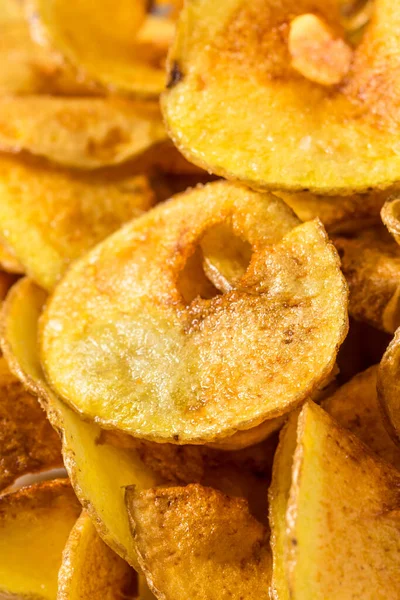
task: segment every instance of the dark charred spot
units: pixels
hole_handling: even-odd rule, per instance
[[[174,441],[179,441],[179,435],[177,434],[176,433],[173,437]]]
[[[170,70],[169,74],[169,78],[167,84],[167,89],[171,89],[177,85],[183,78],[183,74],[181,70],[177,61],[174,61]]]

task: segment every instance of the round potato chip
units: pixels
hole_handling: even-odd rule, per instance
[[[11,152],[27,151],[32,154],[45,157],[54,162],[79,168],[88,169],[119,163],[139,155],[154,144],[166,139],[166,135],[157,104],[148,102],[136,102],[113,98],[70,98],[69,97],[33,96],[0,98],[0,149]]]
[[[52,289],[70,263],[122,225],[151,207],[155,199],[147,178],[143,176],[114,176],[110,173],[65,171],[40,165],[33,161],[27,161],[3,155],[0,159],[0,234],[24,269],[41,287],[48,290]]]
[[[347,331],[347,288],[339,267],[339,259],[320,222],[314,221],[302,224],[281,200],[271,195],[257,193],[235,184],[215,182],[180,195],[130,223],[73,264],[48,303],[41,322],[41,360],[49,383],[57,394],[88,419],[151,440],[178,443],[207,443],[256,426],[268,419],[282,415],[301,402],[321,384],[332,370],[337,351]],[[222,223],[229,225],[233,234],[246,240],[252,248],[252,256],[246,271],[231,291],[221,295],[193,265],[205,234]]]

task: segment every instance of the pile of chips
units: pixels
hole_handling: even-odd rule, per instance
[[[400,594],[400,106],[397,100],[400,78],[400,10],[390,0],[309,2],[287,0],[152,2],[141,0],[68,0],[0,0],[0,297],[2,302],[0,376],[0,597],[42,600],[328,600],[395,600]]]

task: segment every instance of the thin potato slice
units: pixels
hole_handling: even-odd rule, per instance
[[[29,12],[33,35],[37,40],[59,52],[61,56],[78,69],[83,76],[96,81],[110,89],[150,96],[158,95],[165,88],[165,75],[163,64],[169,44],[174,34],[174,23],[168,19],[157,18],[151,15],[146,17],[147,4],[144,0],[136,1],[123,0],[116,5],[112,0],[102,0],[96,4],[96,11],[90,1],[74,1],[66,3],[62,0],[31,0]]]
[[[279,517],[280,527],[284,526],[283,569],[273,573],[275,596],[281,600],[289,597],[296,600],[315,598],[328,598],[332,600],[347,598],[379,599],[396,598],[400,582],[398,567],[400,556],[400,473],[390,465],[382,461],[354,436],[342,428],[318,406],[308,402],[298,417],[283,435],[275,473],[279,476],[272,483],[270,497],[272,504],[271,513]],[[273,545],[273,553],[283,549]],[[278,595],[280,588],[289,592]],[[290,492],[286,491],[288,479]]]
[[[382,220],[385,225],[398,244],[400,244],[400,198],[396,194],[387,200],[382,208],[381,213]]]
[[[150,587],[157,597],[166,600],[180,600],[185,597],[194,600],[227,600],[268,599],[271,573],[271,560],[267,530],[251,516],[246,501],[226,496],[216,490],[198,485],[192,485],[182,488],[152,489],[137,493],[133,488],[127,488],[126,501],[138,550],[140,563]]]
[[[392,439],[386,430],[377,392],[377,384],[378,366],[374,365],[363,372],[358,374],[346,384],[341,387],[332,395],[322,402],[322,407],[341,425],[353,433],[382,458],[400,470],[400,448]]]
[[[15,256],[24,266],[24,270],[42,287],[49,290],[53,288],[71,262],[126,222],[148,210],[154,202],[154,195],[145,176],[131,176],[113,177],[109,174],[67,172],[6,156],[0,156],[0,233]]]
[[[373,13],[360,43],[353,51],[349,73],[337,85],[321,85],[312,80],[312,60],[319,59],[316,71],[320,78],[334,65],[335,74],[343,75],[339,68],[343,48],[345,35],[339,3],[335,0],[321,1],[228,0],[217,5],[213,0],[188,0],[180,14],[176,38],[169,55],[169,79],[162,103],[167,125],[174,141],[188,159],[216,174],[246,183],[256,189],[310,190],[318,193],[331,194],[387,187],[400,179],[400,158],[398,148],[399,126],[399,109],[397,104],[399,39],[397,33],[399,18],[398,6],[390,0],[379,0],[373,3]],[[310,68],[301,74],[293,65],[294,53],[289,44],[297,19],[307,15],[318,19],[320,30],[329,30],[328,45],[324,36],[318,41],[308,24],[302,37],[315,45],[305,61]]]
[[[158,106],[154,103],[135,102],[114,98],[65,98],[46,96],[11,97],[0,98],[0,149],[11,152],[26,151],[34,155],[42,156],[56,163],[86,169],[121,163],[126,160],[138,156],[154,144],[165,139],[166,135],[160,116]]]
[[[12,253],[9,248],[5,245],[3,241],[0,240],[0,264],[1,268],[5,271],[9,273],[22,274],[24,273],[24,268]]]
[[[52,428],[36,398],[26,391],[21,382],[12,375],[4,358],[0,356],[0,491],[12,484],[18,477],[30,473],[34,473],[63,466],[60,441],[56,433]]]
[[[400,441],[400,329],[397,329],[393,339],[386,350],[384,354],[379,367],[377,383],[378,395],[385,418],[385,424],[389,432],[398,445]]]
[[[57,592],[57,573],[61,564],[62,552],[71,530],[81,511],[81,507],[75,496],[68,480],[52,480],[33,485],[0,497],[0,598],[35,600],[55,600]]]
[[[123,560],[112,551],[100,538],[88,514],[84,510],[73,527],[63,552],[61,567],[58,574],[58,585],[57,600],[126,600],[137,598],[137,573]]]
[[[51,423],[62,434],[62,449],[64,462],[76,494],[92,519],[100,536],[115,552],[135,565],[135,548],[130,534],[128,520],[124,506],[124,487],[133,483],[140,489],[157,484],[158,480],[150,470],[146,468],[135,451],[115,447],[109,444],[101,444],[101,430],[97,425],[86,423],[73,411],[65,405],[51,392],[44,380],[37,353],[37,322],[46,298],[46,293],[28,279],[23,279],[15,285],[8,296],[3,308],[2,341],[2,349],[11,369],[33,393],[39,396]]]
[[[388,234],[383,226],[360,231],[355,237],[332,237],[341,258],[342,270],[349,284],[350,294],[349,312],[351,316],[358,320],[363,321],[377,328],[390,333],[394,332],[400,324],[400,248]]]
[[[83,258],[74,263],[48,303],[42,319],[41,356],[47,379],[56,393],[85,416],[106,426],[155,441],[178,443],[209,443],[247,429],[287,412],[323,384],[333,368],[337,350],[347,331],[347,289],[339,268],[338,256],[318,221],[298,225],[298,220],[282,201],[268,194],[260,194],[227,182],[216,182],[182,195],[140,217],[100,244]],[[199,296],[186,304],[179,287],[180,275],[205,233],[219,223],[230,223],[235,232],[248,240],[254,251],[246,273],[231,292],[206,300]]]

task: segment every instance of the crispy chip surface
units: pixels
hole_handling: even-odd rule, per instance
[[[373,2],[373,13],[360,43],[354,50],[349,73],[337,86],[322,86],[299,73],[293,66],[288,40],[292,24],[296,17],[307,14],[317,16],[332,32],[337,41],[345,36],[339,3],[335,0],[317,2],[306,0],[253,1],[229,0],[216,6],[214,0],[189,0],[180,13],[177,36],[169,54],[169,81],[163,97],[163,109],[169,130],[175,142],[189,159],[219,175],[244,182],[256,188],[296,190],[308,189],[322,193],[347,193],[372,187],[387,187],[400,178],[400,159],[397,146],[399,127],[397,96],[399,77],[397,22],[399,18],[397,5],[389,0]],[[330,46],[323,56],[327,66],[334,60],[338,53]]]
[[[183,488],[150,489],[140,493],[131,488],[127,489],[126,501],[140,558],[140,563],[150,587],[158,597],[167,600],[180,600],[184,597],[194,600],[220,599],[225,600],[268,599],[271,571],[271,560],[267,530],[251,516],[245,501],[226,496],[215,490],[198,485],[191,485]]]
[[[126,226],[73,265],[51,299],[42,318],[41,356],[48,380],[58,395],[93,420],[147,439],[183,443],[209,442],[255,426],[266,420],[285,413],[320,386],[333,368],[336,352],[347,331],[347,290],[339,268],[337,255],[318,221],[302,224],[278,198],[253,192],[235,184],[216,182],[174,198]],[[180,289],[180,277],[206,231],[222,222],[227,222],[252,245],[253,254],[247,271],[231,292],[205,299],[198,295],[186,303]]]
[[[56,163],[86,169],[119,163],[139,155],[154,144],[165,139],[166,135],[160,118],[158,106],[154,103],[134,102],[116,98],[70,98],[32,95],[32,96],[10,98],[6,97],[0,98],[0,149],[10,152],[26,151],[34,155],[42,156]]]
[[[55,600],[57,592],[57,574],[61,563],[62,551],[72,528],[81,511],[81,507],[75,496],[68,480],[54,480],[33,485],[0,497],[0,594],[2,598],[20,598],[32,600]]]
[[[15,285],[8,297],[3,309],[2,347],[5,357],[16,375],[28,386],[31,391],[39,396],[52,424],[62,435],[62,449],[65,466],[76,494],[89,513],[102,539],[117,553],[136,565],[136,551],[130,534],[128,520],[124,506],[124,487],[134,483],[139,489],[154,486],[159,482],[150,469],[145,468],[144,464],[133,450],[128,450],[101,443],[101,431],[98,426],[82,421],[78,415],[58,399],[51,391],[44,380],[37,353],[37,322],[47,295],[29,279],[23,279]]]
[[[151,207],[154,201],[154,196],[146,176],[112,176],[112,174],[71,172],[39,165],[34,161],[23,161],[18,158],[0,155],[0,234],[28,274],[42,287],[49,290],[53,288],[71,262],[122,225]]]

